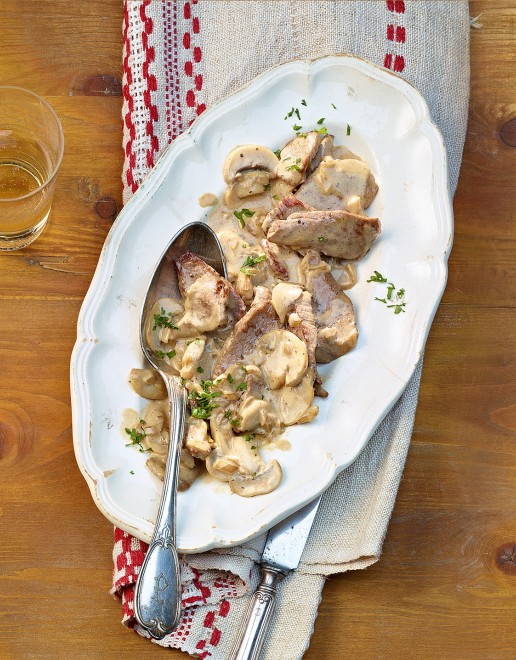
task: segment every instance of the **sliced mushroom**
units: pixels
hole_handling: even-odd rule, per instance
[[[265,399],[262,392],[264,386],[262,374],[260,369],[254,365],[249,365],[246,369],[247,373],[246,380],[246,388],[240,402],[239,413],[240,423],[238,428],[242,431],[254,431],[261,434],[270,433],[273,428],[277,425],[275,412],[269,401]]]
[[[223,168],[223,173],[224,179],[227,184],[233,184],[237,180],[237,176],[245,171],[252,170],[260,170],[268,172],[271,179],[274,176],[278,162],[278,158],[274,152],[267,148],[256,144],[248,144],[236,148],[231,151],[226,158]]]
[[[169,434],[168,430],[163,430],[158,433],[148,434],[147,433],[144,442],[148,449],[149,448],[156,454],[166,457],[168,455],[169,441]]]
[[[230,478],[238,469],[238,465],[232,460],[227,459],[224,454],[219,448],[215,448],[206,459],[206,467],[209,474],[220,481],[228,482]]]
[[[166,344],[170,341],[170,334],[171,330],[169,326],[175,326],[177,320],[183,313],[183,304],[177,300],[170,298],[161,298],[152,307],[146,319],[145,330],[148,345],[154,350],[162,350],[162,342]]]
[[[342,290],[348,290],[354,287],[357,281],[357,275],[355,263],[348,263],[345,261],[338,259],[334,259],[330,261],[331,265],[331,274]]]
[[[281,423],[285,426],[289,426],[297,423],[307,412],[313,402],[314,394],[313,381],[314,383],[314,376],[312,370],[308,370],[301,382],[294,387],[284,387],[276,392],[270,394],[275,394],[275,403]]]
[[[236,278],[235,284],[235,288],[238,293],[246,304],[250,304],[253,298],[254,292],[252,279],[250,275],[243,272],[239,272]]]
[[[271,390],[276,390],[285,386],[292,387],[298,384],[305,374],[308,366],[308,357],[305,343],[290,331],[281,329],[270,331],[257,341],[256,348],[249,360],[260,367],[266,384]]]
[[[150,471],[162,481],[164,480],[166,460],[164,457],[156,454],[153,454],[147,459],[146,464]]]
[[[271,492],[277,488],[281,481],[282,477],[282,471],[280,465],[276,460],[272,460],[268,464],[264,465],[262,470],[249,475],[236,472],[230,477],[229,482],[231,490],[235,493],[243,497],[253,497]]]
[[[277,178],[271,181],[269,193],[272,199],[276,201],[280,200],[292,193],[294,186],[280,178]]]
[[[348,205],[351,199],[356,207],[355,197],[359,197],[361,205],[365,210],[371,204],[378,190],[378,186],[372,173],[368,166],[360,160],[350,159],[335,159],[330,156],[325,156],[313,175],[313,180],[323,195],[335,195],[343,200],[344,207],[349,210]]]
[[[297,421],[298,424],[302,424],[307,423],[311,421],[318,415],[319,411],[319,407],[316,405],[311,405],[307,410]]]
[[[161,400],[157,401],[154,401],[148,404],[143,411],[143,422],[142,424],[145,434],[155,434],[159,433],[164,429],[169,428],[170,424],[170,411],[168,403],[168,400]]]
[[[203,335],[192,340],[190,340],[182,357],[180,376],[187,380],[193,378],[200,360],[203,354],[206,342],[206,339]]]
[[[190,487],[199,474],[200,470],[193,457],[187,449],[183,448],[181,452],[180,460],[178,484],[178,491],[184,491]]]
[[[140,396],[146,399],[153,400],[159,400],[167,398],[167,392],[166,387],[159,373],[153,369],[143,369],[133,368],[130,373],[130,384],[134,391]]]
[[[291,309],[296,300],[300,298],[303,292],[302,287],[296,284],[292,284],[291,282],[284,282],[276,284],[272,291],[272,304],[281,322],[284,323],[288,313]]]
[[[204,459],[210,454],[212,447],[208,438],[208,429],[206,421],[192,417],[189,417],[187,421],[187,430],[184,441],[184,444],[192,456]]]

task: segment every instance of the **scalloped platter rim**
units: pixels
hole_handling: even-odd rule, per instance
[[[187,491],[178,495],[177,547],[190,553],[239,544],[263,532],[316,497],[330,485],[337,475],[354,461],[405,388],[418,363],[446,282],[448,255],[452,245],[453,222],[444,143],[419,92],[400,77],[354,56],[339,55],[312,60],[296,60],[267,71],[247,86],[204,112],[191,127],[171,144],[118,217],[107,238],[78,319],[78,334],[71,361],[71,390],[74,447],[77,463],[87,482],[96,505],[111,522],[146,542],[151,538],[162,484],[145,467],[145,455],[126,447],[121,426],[124,408],[140,409],[145,402],[133,393],[127,380],[130,368],[144,364],[138,341],[139,314],[145,288],[164,246],[184,223],[206,219],[209,211],[200,207],[197,200],[205,192],[220,194],[223,189],[222,162],[235,145],[254,142],[276,149],[292,137],[292,119],[283,117],[293,107],[299,107],[304,128],[313,127],[322,116],[330,134],[369,163],[381,188],[368,213],[382,219],[382,233],[367,256],[358,263],[358,284],[349,293],[355,307],[360,339],[354,351],[321,369],[330,397],[320,401],[320,414],[312,423],[287,429],[286,437],[292,448],[284,452],[277,445],[263,454],[278,459],[284,470],[284,480],[275,492],[255,498],[241,498],[231,493],[228,486],[203,476]],[[366,282],[375,269],[406,290],[406,312],[397,315],[373,298],[386,294],[381,284]]]

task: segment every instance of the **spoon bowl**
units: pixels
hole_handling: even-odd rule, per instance
[[[174,630],[179,621],[181,610],[181,593],[179,575],[179,564],[176,546],[176,499],[181,449],[183,439],[186,413],[187,391],[177,373],[173,372],[169,364],[158,356],[149,338],[149,328],[153,321],[152,309],[155,304],[161,298],[181,299],[176,266],[176,261],[187,252],[193,252],[223,276],[227,277],[224,256],[217,236],[209,226],[202,222],[194,222],[183,227],[173,238],[159,260],[145,295],[140,322],[140,342],[143,354],[164,380],[167,389],[170,405],[170,422],[169,445],[162,493],[153,535],[136,584],[134,606],[136,620],[156,639],[161,639]]]

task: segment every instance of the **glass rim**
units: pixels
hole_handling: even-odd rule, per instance
[[[29,193],[21,196],[10,198],[0,198],[0,204],[5,203],[11,203],[30,198],[40,192],[54,180],[57,175],[64,153],[64,133],[62,125],[56,112],[52,106],[41,96],[30,90],[18,86],[10,85],[0,85],[0,93],[4,90],[12,90],[27,94],[39,100],[46,108],[54,118],[58,127],[59,143],[59,153],[57,161],[46,181]]]

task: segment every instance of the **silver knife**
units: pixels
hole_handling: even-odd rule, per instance
[[[277,586],[284,577],[292,570],[298,567],[300,560],[320,502],[321,495],[313,501],[270,530],[266,542],[261,561],[262,580],[252,597],[234,646],[228,660],[256,660],[260,653],[268,626],[271,620],[275,607]]]

